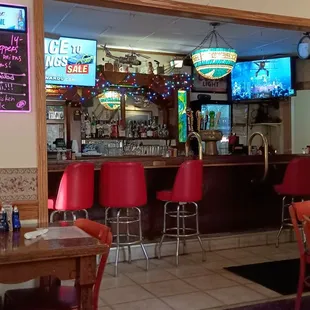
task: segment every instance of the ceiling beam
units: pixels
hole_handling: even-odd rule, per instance
[[[219,21],[240,24],[255,26],[274,28],[302,31],[309,31],[310,27],[310,19],[293,17],[271,14],[260,13],[233,9],[188,3],[169,0],[55,0],[59,1],[77,4],[94,6],[133,11],[149,13],[198,19],[205,20]]]

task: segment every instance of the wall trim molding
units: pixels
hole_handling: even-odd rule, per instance
[[[87,5],[117,9],[150,13],[191,18],[242,24],[265,27],[277,28],[302,31],[308,31],[310,27],[310,19],[307,18],[293,17],[274,14],[270,14],[219,7],[169,0],[55,0],[58,1],[67,2],[77,4]]]

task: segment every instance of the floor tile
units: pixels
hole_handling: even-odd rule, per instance
[[[262,263],[269,262],[270,260],[268,258],[264,257],[256,256],[252,256],[254,257],[250,257],[236,258],[234,260],[237,264],[235,265],[246,265]]]
[[[165,281],[175,279],[177,278],[174,276],[169,272],[162,269],[154,269],[147,272],[145,271],[133,273],[130,273],[126,274],[130,279],[139,284],[143,284],[155,282]]]
[[[207,293],[213,297],[227,305],[232,305],[234,304],[250,302],[258,300],[266,299],[266,297],[252,290],[251,289],[244,286],[236,286],[234,287],[224,288],[213,290],[208,290]]]
[[[206,252],[206,262],[214,262],[219,260],[223,260],[224,258],[216,253],[217,252]],[[206,263],[202,261],[202,254],[200,253],[194,253],[187,256],[187,259],[192,261],[196,263]]]
[[[184,282],[180,280],[170,280],[168,281],[159,282],[141,285],[144,288],[153,294],[158,297],[162,297],[180,294],[187,293],[189,293],[197,291],[197,289]]]
[[[123,273],[136,272],[143,271],[144,269],[139,267],[133,263],[130,264],[126,262],[122,263],[119,263],[118,266],[118,271],[119,273]],[[105,273],[112,275],[114,275],[114,264],[108,264],[105,269]]]
[[[254,283],[250,284],[246,284],[246,286],[255,291],[261,294],[262,294],[267,297],[272,298],[281,297],[282,295],[261,285]]]
[[[183,265],[178,267],[166,269],[168,272],[176,276],[176,277],[183,278],[194,277],[200,275],[204,275],[213,274],[213,272],[205,268],[204,268],[200,265]]]
[[[103,290],[121,287],[133,285],[137,284],[123,274],[119,274],[118,278],[110,275],[104,275],[102,279],[100,289]]]
[[[113,309],[107,306],[102,306],[104,307],[98,307],[98,310],[111,310]]]
[[[189,255],[180,255],[179,258],[179,266],[182,265],[191,265],[195,263],[193,261],[189,259]],[[176,266],[176,261],[175,256],[168,256],[163,258],[165,261],[174,266]]]
[[[241,258],[254,256],[255,254],[252,253],[248,251],[241,249],[230,249],[228,250],[216,251],[217,254],[225,258],[230,259]]]
[[[163,259],[159,259],[155,258],[154,259],[150,259],[149,264],[149,270],[161,268],[171,268],[175,266],[174,262],[173,264],[172,264]],[[145,265],[145,261],[138,260],[136,263],[137,266],[141,268],[144,268]]]
[[[100,297],[109,305],[114,305],[116,304],[130,302],[153,298],[153,296],[148,292],[141,287],[137,285],[133,286],[129,286],[111,289],[104,290],[100,292]]]
[[[221,302],[202,292],[196,292],[194,293],[178,295],[167,297],[162,298],[165,302],[175,310],[199,310],[217,307],[217,306],[221,306],[223,304]]]
[[[139,301],[134,302],[126,303],[113,306],[113,309],[116,310],[164,310],[169,310],[173,309],[171,308],[159,299],[149,299],[145,300]]]
[[[281,252],[273,254],[266,254],[263,256],[272,261],[283,260],[291,259],[295,259],[299,257],[299,253],[296,253],[289,251],[285,252]]]
[[[202,266],[212,271],[220,271],[224,269],[222,268],[238,265],[235,261],[223,258],[222,260],[220,257],[220,259],[213,261],[211,261],[211,262],[207,260],[207,262],[203,263]]]
[[[227,287],[236,286],[239,284],[222,276],[217,274],[213,274],[215,275],[210,275],[197,277],[187,278],[189,279],[184,279],[184,281],[193,286],[201,290],[210,290],[214,289]]]
[[[267,246],[262,246],[250,247],[246,248],[246,250],[252,253],[256,254],[260,256],[264,256],[266,254],[270,254],[285,253],[285,249],[277,248],[276,249],[275,245],[271,245]]]
[[[219,274],[222,275],[224,277],[236,282],[240,284],[249,284],[253,283],[252,281],[246,278],[244,278],[233,273],[226,270],[224,270]]]

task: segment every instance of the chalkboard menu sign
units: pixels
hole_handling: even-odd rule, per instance
[[[25,30],[26,20],[26,8],[22,7],[10,7],[6,6],[2,7],[0,4],[0,16],[3,10],[5,15],[6,12],[13,13],[9,11],[10,9],[14,10],[18,9],[18,14],[13,15],[17,21],[16,22],[16,27],[11,26],[5,30],[0,27],[0,112],[30,112],[29,93],[29,84],[28,79],[29,75],[28,68],[28,36],[26,28]],[[12,25],[12,16],[10,17],[10,25]]]

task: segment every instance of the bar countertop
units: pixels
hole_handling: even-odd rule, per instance
[[[172,168],[180,166],[181,163],[190,158],[191,157],[172,157],[168,158],[155,156],[124,156],[120,157],[96,157],[80,158],[76,160],[48,160],[48,172],[62,172],[70,163],[87,162],[94,162],[96,170],[99,170],[102,163],[108,161],[138,161],[142,163],[146,169],[167,168]],[[225,166],[264,165],[264,157],[261,155],[254,156],[244,155],[220,155],[218,156],[203,156],[203,162],[205,167],[211,166],[213,167],[220,166]],[[279,155],[275,155],[269,156],[269,164],[286,164],[295,157],[306,155],[296,154],[281,154]]]

